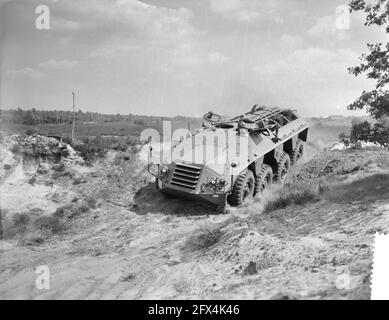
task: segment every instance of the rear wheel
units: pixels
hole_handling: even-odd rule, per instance
[[[233,206],[238,206],[243,204],[247,200],[253,197],[254,193],[255,185],[254,173],[250,170],[246,169],[239,175],[236,181],[232,191],[228,198],[228,202]]]
[[[291,163],[294,164],[302,158],[304,153],[304,141],[300,139],[298,139],[296,146],[294,149],[291,153]]]
[[[277,164],[277,169],[275,177],[276,182],[283,183],[285,180],[290,167],[291,162],[289,156],[285,151],[281,156]]]
[[[260,170],[256,179],[255,189],[254,192],[254,196],[260,194],[270,186],[272,182],[273,177],[273,173],[272,169],[269,165],[263,164]]]

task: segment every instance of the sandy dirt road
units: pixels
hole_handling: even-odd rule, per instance
[[[246,206],[221,215],[181,200],[166,198],[155,191],[152,184],[147,182],[142,175],[123,177],[124,168],[114,158],[83,172],[86,181],[74,186],[66,176],[56,181],[53,187],[42,189],[40,195],[51,205],[59,206],[75,196],[90,194],[103,194],[102,189],[109,193],[95,208],[66,220],[66,228],[38,243],[26,243],[16,239],[0,240],[0,299],[221,299],[368,299],[370,295],[370,275],[374,232],[389,232],[389,176],[386,170],[359,172],[357,181],[354,173],[345,174],[346,183],[353,184],[338,198],[339,189],[316,202],[302,206],[294,205],[264,214],[262,201],[256,201]],[[215,228],[220,231],[220,237],[216,243],[201,249],[193,248],[193,239],[206,228]],[[50,289],[38,290],[35,283],[38,276],[35,272],[35,267],[46,264],[50,271]],[[15,191],[27,187],[25,175],[11,181]],[[371,181],[376,181],[374,189],[360,195],[358,185],[371,186]],[[58,194],[64,195],[58,203]]]

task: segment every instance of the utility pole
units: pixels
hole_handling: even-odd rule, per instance
[[[74,137],[75,121],[75,94],[76,93],[72,92],[73,104],[73,121],[72,126],[71,141],[73,142]]]
[[[0,240],[4,239],[3,238],[3,232],[2,217],[2,211],[0,208]]]

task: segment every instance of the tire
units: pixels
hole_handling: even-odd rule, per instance
[[[256,196],[261,193],[271,185],[273,178],[273,171],[271,167],[269,165],[263,164],[259,173],[256,179],[254,194],[254,196]]]
[[[289,170],[291,163],[290,157],[285,151],[281,156],[277,164],[277,168],[275,176],[275,181],[281,183],[283,183]]]
[[[303,157],[304,153],[304,144],[303,140],[299,139],[298,140],[296,146],[292,151],[291,154],[291,164],[293,165],[296,163]]]
[[[227,201],[233,206],[239,206],[243,204],[247,199],[252,198],[254,194],[255,184],[255,180],[253,172],[250,170],[246,169],[239,175],[234,185],[232,192],[229,196]]]

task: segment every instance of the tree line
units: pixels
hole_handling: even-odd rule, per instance
[[[26,110],[20,108],[4,110],[0,109],[0,118],[2,123],[9,124],[23,124],[27,125],[50,124],[61,124],[72,123],[74,115],[72,111],[51,110],[38,110],[34,108]],[[78,110],[75,114],[76,122],[132,122],[136,124],[141,125],[148,123],[161,121],[161,117],[145,116],[141,116],[130,114],[126,115],[116,114],[103,114],[96,112],[85,112]]]

